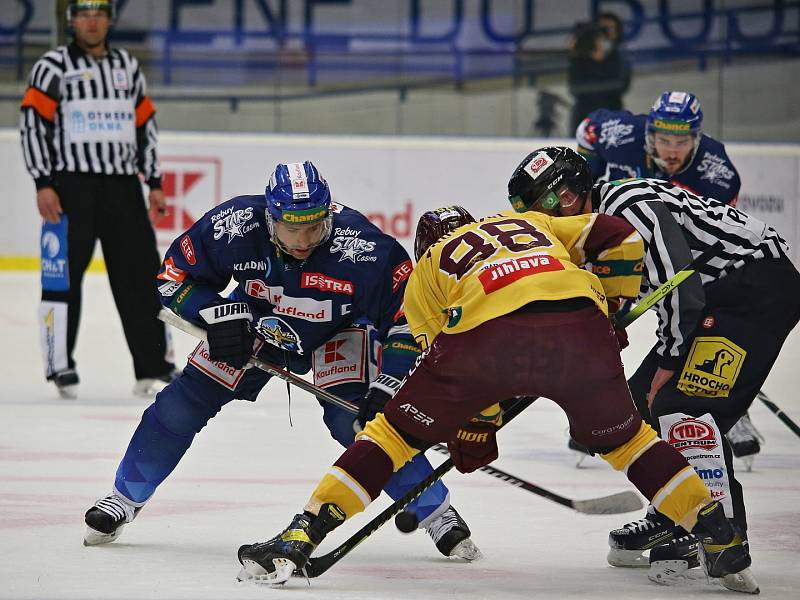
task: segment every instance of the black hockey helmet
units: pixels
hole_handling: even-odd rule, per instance
[[[575,151],[567,147],[552,146],[538,149],[530,153],[516,168],[508,184],[509,201],[517,212],[538,211],[557,216],[561,214],[561,208],[567,207],[581,199],[592,188],[592,176],[586,160]]]
[[[66,14],[67,22],[70,22],[77,14],[80,10],[102,10],[106,12],[109,18],[113,20],[115,16],[114,4],[113,0],[69,0],[67,7]]]
[[[415,260],[419,261],[429,247],[443,237],[461,226],[475,221],[471,214],[463,207],[455,205],[441,208],[426,212],[420,217],[416,229],[414,248]]]

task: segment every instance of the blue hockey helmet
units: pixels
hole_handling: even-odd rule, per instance
[[[668,91],[663,93],[658,97],[647,115],[646,130],[646,149],[658,166],[663,169],[664,165],[657,155],[655,149],[655,134],[682,136],[694,136],[694,147],[685,164],[691,163],[701,138],[703,115],[699,100],[695,95],[688,92],[678,91]]]
[[[320,239],[315,245],[323,244],[330,235],[332,227],[331,196],[329,186],[316,167],[309,160],[302,163],[278,164],[270,177],[265,190],[267,223],[272,241],[283,249],[287,250],[277,237],[275,223],[279,222],[295,226],[322,223]]]

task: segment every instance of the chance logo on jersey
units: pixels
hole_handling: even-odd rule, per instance
[[[677,386],[679,390],[690,396],[714,398],[728,397],[731,389],[737,379],[747,352],[726,338],[722,337],[697,337],[694,341],[686,361]]]
[[[564,267],[558,259],[545,254],[538,254],[525,257],[506,259],[490,263],[482,267],[478,277],[487,295],[509,285],[522,278],[544,272],[564,270]]]
[[[284,320],[278,317],[261,317],[255,327],[256,333],[267,342],[282,349],[300,354],[303,353],[300,337],[294,329]]]

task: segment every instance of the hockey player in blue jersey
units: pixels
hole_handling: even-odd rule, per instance
[[[580,124],[576,132],[578,151],[587,159],[593,178],[609,181],[630,178],[647,178],[662,179],[697,194],[735,206],[740,187],[740,179],[737,171],[726,153],[723,144],[702,132],[703,113],[698,98],[690,93],[679,91],[666,91],[659,96],[647,115],[601,109],[591,112]]]
[[[402,311],[403,292],[413,264],[399,242],[382,232],[358,212],[332,202],[328,184],[311,162],[277,165],[263,195],[238,196],[212,209],[171,245],[157,279],[163,306],[206,329],[208,341],[198,344],[181,376],[159,393],[145,411],[117,471],[113,489],[86,512],[86,546],[112,542],[141,509],[186,453],[196,434],[229,402],[236,399],[254,400],[271,376],[262,370],[245,366],[252,355],[300,374],[312,371],[316,385],[359,404],[361,410],[355,424],[363,424],[384,406],[419,353]],[[448,488],[440,481],[409,506],[443,555],[471,560],[480,556],[465,522],[450,505]],[[423,455],[397,472],[384,490],[397,500],[433,471]],[[324,421],[334,439],[346,447],[354,440],[354,416],[339,408],[322,402]],[[219,295],[233,278],[237,286],[227,297]]]
[[[736,206],[741,183],[738,173],[725,151],[723,144],[702,132],[703,113],[698,98],[690,93],[679,91],[666,91],[658,97],[647,115],[635,115],[627,111],[596,110],[583,120],[576,132],[578,151],[587,159],[593,179],[609,181],[630,178],[645,178],[662,179],[698,195]],[[728,433],[734,454],[743,460],[749,471],[752,467],[753,460],[764,440],[746,413]],[[585,455],[585,449],[570,439],[569,446],[578,452],[578,466]]]

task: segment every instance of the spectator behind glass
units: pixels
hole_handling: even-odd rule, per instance
[[[574,101],[570,126],[575,128],[586,115],[599,108],[614,110],[622,110],[622,96],[630,86],[630,67],[619,51],[619,44],[621,40],[621,24],[618,18],[610,13],[604,13],[596,23],[577,23],[573,31],[568,71],[568,85]]]

